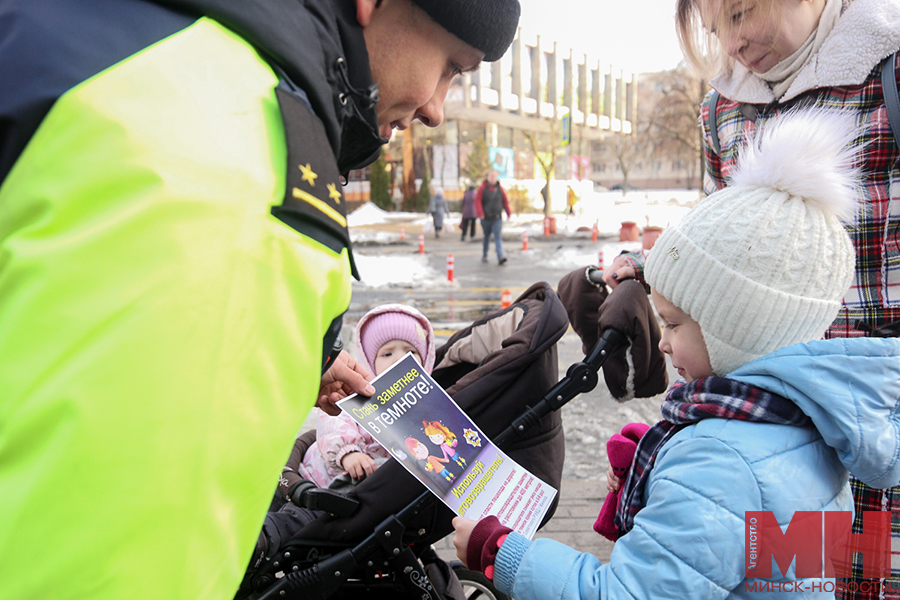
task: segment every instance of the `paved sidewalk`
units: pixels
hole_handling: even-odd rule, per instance
[[[578,550],[591,553],[603,562],[607,562],[614,544],[593,531],[592,527],[596,519],[606,494],[605,480],[577,480],[571,479],[562,481],[560,502],[556,512],[547,525],[536,534],[535,538],[550,538],[566,544]],[[435,548],[440,557],[448,561],[457,559],[451,535],[436,544]]]

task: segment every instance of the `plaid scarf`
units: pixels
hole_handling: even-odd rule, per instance
[[[757,387],[727,378],[712,376],[695,380],[690,383],[677,383],[670,390],[661,410],[663,419],[648,430],[639,443],[620,498],[615,517],[615,523],[622,536],[632,529],[635,515],[643,508],[644,491],[657,455],[662,447],[669,439],[686,426],[707,418],[720,418],[799,426],[811,426],[811,420],[790,400]]]

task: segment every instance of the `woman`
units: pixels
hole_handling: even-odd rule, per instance
[[[892,0],[677,0],[676,19],[680,41],[687,60],[704,73],[720,53],[718,74],[709,81],[713,90],[703,102],[701,113],[707,169],[703,186],[708,194],[724,187],[746,133],[764,125],[777,113],[799,105],[852,110],[864,131],[858,142],[866,145],[860,166],[866,177],[855,222],[846,225],[857,253],[855,280],[825,337],[853,337],[900,320],[900,193],[891,194],[891,185],[900,186],[897,141],[892,134],[882,91],[882,65],[887,61],[886,78],[896,77],[896,53],[900,45],[900,4]],[[858,518],[864,510],[889,510],[900,519],[900,489],[873,490],[854,480],[853,486]],[[862,598],[866,595],[844,592],[844,598]],[[862,532],[859,518],[854,524],[854,533]]]
[[[443,195],[443,188],[435,188],[435,193],[431,201],[428,211],[432,216],[434,227],[435,237],[439,238],[442,230],[445,216],[449,214],[449,210],[447,202]]]

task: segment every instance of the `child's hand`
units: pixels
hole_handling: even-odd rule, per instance
[[[377,465],[371,457],[361,452],[353,452],[345,455],[341,461],[342,468],[348,472],[352,478],[358,480],[372,474],[376,470]]]
[[[612,465],[609,465],[607,473],[607,479],[606,488],[609,493],[617,493],[621,486],[621,480],[614,473]]]
[[[456,549],[457,556],[468,569],[467,560],[467,550],[469,541],[472,531],[477,524],[477,521],[467,519],[460,517],[456,517],[452,519],[452,524],[456,531],[453,539],[453,543]]]

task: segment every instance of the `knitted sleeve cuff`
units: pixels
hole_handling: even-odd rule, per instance
[[[471,533],[467,549],[467,564],[470,569],[483,572],[488,579],[493,579],[494,569],[494,561],[498,551],[504,542],[511,529],[502,525],[495,516],[490,516],[480,520]]]
[[[334,460],[333,468],[340,471],[345,470],[342,465],[343,458],[348,454],[355,452],[362,452],[362,449],[357,445],[351,444],[342,446],[335,455]]]
[[[641,251],[633,252],[624,251],[620,254],[635,271],[635,278],[644,283],[643,273],[644,269],[645,259]]]
[[[507,537],[499,550],[495,559],[495,565],[493,581],[498,590],[508,595],[512,595],[516,575],[521,561],[533,542],[519,533],[512,532]]]

